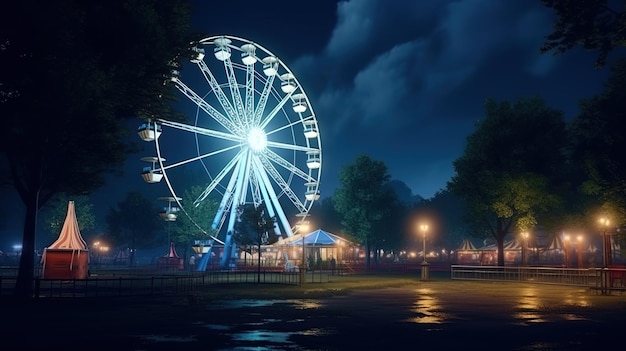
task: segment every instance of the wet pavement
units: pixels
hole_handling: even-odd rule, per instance
[[[29,322],[13,319],[13,323],[3,323],[2,350],[28,350],[45,347],[50,350],[180,350],[184,349],[207,350],[367,350],[400,348],[446,350],[450,349],[547,350],[587,350],[608,347],[622,349],[626,338],[626,295],[601,296],[588,288],[504,282],[477,282],[442,280],[391,287],[379,287],[354,290],[335,296],[301,299],[221,299],[195,304],[183,302],[147,301],[124,305],[105,301],[85,303],[68,308],[66,303],[54,304],[46,303],[36,310],[21,309]],[[19,307],[9,308],[14,317]],[[4,345],[22,345],[8,348]]]

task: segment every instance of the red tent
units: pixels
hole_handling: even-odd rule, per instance
[[[175,249],[173,241],[170,244],[169,252],[164,256],[157,259],[157,268],[168,268],[184,270],[184,259],[179,257]]]
[[[86,243],[81,236],[78,223],[75,215],[74,202],[69,200],[66,218],[62,229],[58,239],[48,247],[44,249],[42,260],[43,264],[43,279],[86,279],[88,275],[88,264],[89,252]]]

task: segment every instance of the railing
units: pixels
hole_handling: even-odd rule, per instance
[[[91,276],[86,279],[48,279],[34,278],[34,297],[38,298],[49,297],[85,297],[108,296],[158,295],[189,293],[201,290],[211,285],[245,283],[276,284],[299,285],[301,281],[300,273],[292,272],[260,271],[230,271],[208,272],[195,272],[149,276],[145,274],[136,275],[126,274],[122,271],[118,271],[116,276],[108,274],[104,275],[100,274]],[[16,276],[0,276],[0,296],[11,294],[15,286]],[[317,281],[321,282],[323,278],[320,274],[314,276],[309,274],[309,279],[313,282]]]
[[[451,265],[451,279],[466,280],[514,281],[548,284],[569,285],[581,286],[594,288],[607,295],[611,291],[626,291],[626,269],[616,267],[580,269],[552,267],[524,267],[490,266],[475,266]]]

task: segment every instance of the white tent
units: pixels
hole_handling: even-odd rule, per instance
[[[476,250],[476,249],[475,245],[469,240],[467,239],[466,238],[458,248],[457,251],[461,251]]]

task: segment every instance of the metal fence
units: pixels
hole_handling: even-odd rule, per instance
[[[146,272],[139,274],[131,272],[118,271],[114,274],[94,274],[86,279],[34,279],[34,297],[40,298],[47,297],[79,297],[118,296],[178,294],[191,293],[219,284],[255,283],[264,284],[275,284],[298,285],[304,282],[321,282],[328,281],[328,273],[318,272],[309,272],[302,275],[298,272],[256,271],[228,271],[206,272],[194,272],[170,274],[157,274],[151,275]],[[12,294],[15,287],[16,276],[0,276],[0,296]]]
[[[526,267],[484,266],[451,265],[451,278],[461,280],[515,281],[547,284],[570,285],[581,286],[596,289],[604,293],[609,293],[612,291],[626,291],[626,269],[613,267],[603,268],[576,269],[572,268],[548,267]]]

